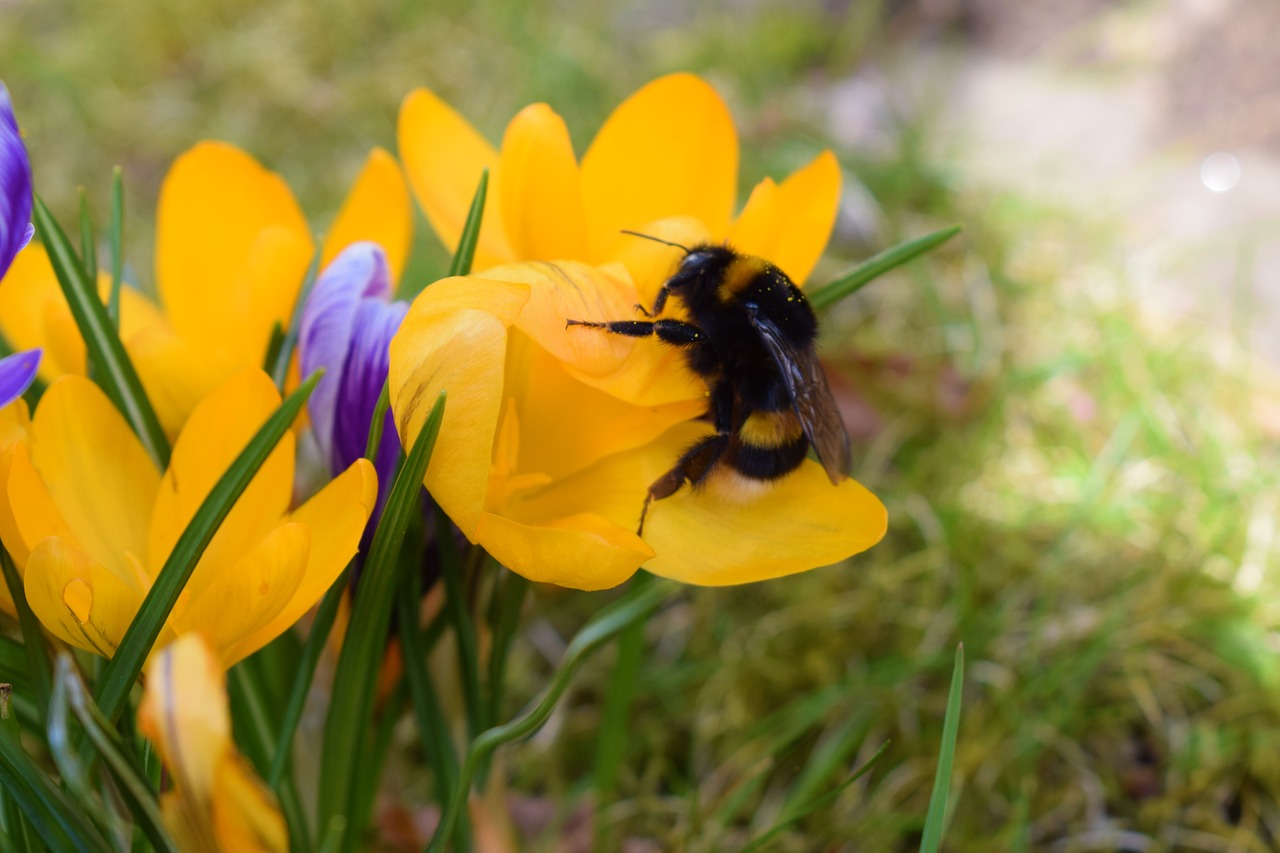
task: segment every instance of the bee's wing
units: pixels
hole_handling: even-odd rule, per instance
[[[833,485],[848,477],[851,464],[851,454],[848,436],[815,351],[811,345],[796,345],[769,319],[750,306],[748,313],[751,323],[758,332],[777,365],[793,401],[794,409],[805,432]]]

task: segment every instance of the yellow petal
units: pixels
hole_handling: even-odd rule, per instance
[[[224,672],[214,652],[199,634],[187,634],[156,652],[147,665],[144,696],[138,711],[139,729],[154,743],[173,780],[173,787],[162,796],[162,811],[167,827],[183,851],[281,851],[289,849],[285,825],[272,797],[233,748]]]
[[[768,180],[757,186],[741,216],[730,230],[728,241],[739,251],[765,258],[779,267],[798,284],[804,283],[827,245],[838,211],[841,182],[840,168],[832,152],[825,151],[811,162],[791,175],[776,187]]]
[[[18,254],[0,286],[0,330],[12,348],[19,350],[41,347],[46,350],[38,373],[46,383],[66,373],[84,374],[85,370],[85,347],[44,248],[33,243]],[[142,329],[166,323],[157,307],[134,289],[126,286],[121,291],[121,336],[124,341]],[[104,272],[98,278],[99,291],[105,302],[110,288],[110,277]]]
[[[124,579],[133,574],[124,554],[145,554],[148,523],[160,478],[154,464],[118,410],[95,384],[85,377],[68,375],[54,382],[43,396],[32,421],[31,461],[62,517],[88,555]],[[15,491],[11,472],[10,493]]]
[[[637,404],[584,381],[552,354],[530,343],[523,334],[515,333],[509,346],[506,385],[510,399],[510,416],[516,419],[513,436],[514,471],[532,471],[556,480],[587,467],[607,455],[645,445],[661,436],[674,425],[698,416],[706,409],[705,388],[691,383],[683,400]],[[667,376],[655,376],[655,383],[688,372],[679,362],[666,363]],[[644,355],[680,356],[654,340],[649,342],[652,351]],[[582,329],[584,336],[605,336],[596,330]],[[659,360],[657,370],[664,369]]]
[[[503,178],[500,201],[505,230],[515,256],[524,259],[587,259],[587,232],[577,163],[567,128],[562,118],[546,104],[534,104],[522,110],[508,125],[502,144],[500,167]]]
[[[622,240],[621,229],[639,229],[656,220],[676,216],[690,216],[701,220],[715,237],[726,233],[734,207],[738,162],[738,143],[731,116],[718,94],[703,80],[688,74],[675,74],[657,79],[636,92],[612,113],[582,160],[582,185],[594,260],[611,258]]]
[[[833,487],[820,464],[807,459],[798,470],[752,495],[758,484],[750,484],[743,494],[729,476],[712,475],[720,479],[697,493],[686,488],[672,496],[652,504],[645,522],[644,537],[658,555],[644,565],[652,573],[689,583],[712,586],[743,583],[779,577],[835,563],[874,546],[886,532],[887,514],[882,502],[851,478]]]
[[[27,441],[30,428],[30,418],[26,402],[20,398],[0,409],[0,541],[6,537],[20,539],[11,504],[7,497],[7,483],[13,454],[12,449],[16,443]],[[12,616],[17,616],[7,584],[0,583],[0,609]],[[23,564],[26,556],[26,547],[22,544]]]
[[[237,641],[226,648],[223,661],[229,665],[262,647],[288,629],[319,601],[357,551],[363,530],[377,499],[378,488],[376,471],[368,461],[361,459],[332,481],[291,515],[291,521],[308,532],[310,544],[308,560],[293,592],[272,618],[255,630],[244,632]]]
[[[390,346],[389,386],[392,411],[403,445],[411,446],[442,389],[449,391],[442,424],[424,483],[437,502],[472,541],[487,488],[494,438],[502,402],[508,328],[529,298],[528,286],[471,278],[450,278],[428,286],[415,300]]]
[[[490,169],[490,183],[478,242],[474,268],[479,270],[515,259],[504,231],[499,210],[497,178],[498,155],[492,146],[460,115],[429,90],[420,88],[407,95],[401,107],[398,128],[399,153],[412,189],[431,226],[449,251],[455,250],[482,172]]]
[[[281,401],[273,382],[260,369],[238,371],[198,404],[174,446],[170,464],[156,495],[147,549],[148,566],[153,573],[159,571],[185,527],[218,480]],[[198,564],[188,584],[187,593],[194,598],[223,571],[234,565],[281,522],[291,499],[295,440],[292,433],[286,433],[225,519]]]
[[[345,248],[353,243],[366,240],[377,243],[384,250],[393,281],[399,280],[412,239],[412,211],[408,191],[401,170],[392,156],[382,148],[373,148],[324,241],[321,268],[327,265]]]
[[[631,532],[589,512],[549,520],[540,524],[527,524],[487,512],[480,516],[474,539],[503,565],[536,582],[552,583],[565,587],[586,590],[610,589],[625,581],[652,553],[648,546]]]
[[[283,180],[240,150],[226,143],[201,142],[174,162],[162,186],[157,216],[156,276],[160,295],[176,334],[238,366],[261,365],[273,324],[287,324],[312,253],[310,234],[302,214]]]
[[[57,325],[62,317],[71,320],[70,312],[44,247],[33,243],[17,254],[0,284],[0,330],[12,348],[19,351],[39,347],[47,348],[37,374],[46,383],[66,373],[84,373],[84,348],[77,335],[78,350],[63,345],[53,346],[46,327],[51,322]]]
[[[171,618],[173,629],[179,633],[201,633],[219,655],[224,667],[230,667],[265,644],[252,645],[243,642],[245,638],[261,631],[288,606],[302,580],[310,552],[310,537],[304,525],[291,522],[278,526],[235,565],[225,567],[197,593],[181,602]]]
[[[237,367],[177,336],[166,325],[140,329],[124,341],[129,357],[133,361],[148,397],[166,433],[171,439],[177,435],[198,403]]]
[[[4,494],[0,504],[0,536],[19,569],[24,568],[34,547],[47,536],[59,536],[69,541],[74,541],[74,535],[62,517],[46,485],[31,463],[27,445],[19,442],[0,455],[0,483],[3,483]]]
[[[223,756],[231,750],[231,731],[223,669],[215,653],[199,634],[187,634],[179,637],[153,654],[146,667],[145,691],[138,710],[138,727],[154,744],[172,774],[177,793],[191,803],[206,804],[215,793],[215,774]]]
[[[30,432],[30,417],[28,405],[22,398],[18,398],[8,405],[0,408],[0,452],[4,451],[17,442],[27,440]]]
[[[129,586],[114,573],[93,560],[80,549],[56,536],[51,536],[40,542],[31,553],[26,565],[24,587],[31,608],[46,629],[69,644],[106,657],[111,657],[142,602],[144,591]]]
[[[779,199],[780,192],[777,183],[771,178],[766,177],[753,188],[741,213],[729,230],[727,242],[738,251],[770,259],[776,250],[776,235],[781,226],[780,217],[784,214]]]
[[[270,790],[255,776],[241,757],[234,754],[226,754],[220,763],[215,774],[215,795],[212,802],[214,830],[220,850],[248,853],[283,853],[290,848],[286,823]]]

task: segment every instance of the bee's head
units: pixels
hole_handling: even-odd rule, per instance
[[[735,252],[727,246],[705,243],[690,247],[640,232],[626,230],[622,232],[683,250],[685,254],[674,274],[664,282],[654,305],[654,313],[660,313],[669,295],[679,295],[686,304],[699,302],[704,295],[713,294],[735,256]]]
[[[680,294],[686,298],[700,291],[709,284],[713,290],[718,285],[734,256],[734,251],[723,245],[704,244],[692,247],[682,260],[676,271],[665,283],[664,290]]]

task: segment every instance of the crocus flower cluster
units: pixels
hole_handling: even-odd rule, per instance
[[[640,568],[692,583],[716,586],[772,578],[839,561],[873,545],[885,533],[886,509],[853,479],[834,485],[812,460],[757,495],[734,497],[686,489],[651,506],[642,537],[635,531],[647,489],[691,443],[706,435],[707,387],[675,350],[656,341],[568,331],[565,319],[614,320],[652,301],[682,256],[677,248],[624,235],[634,230],[687,246],[716,241],[770,259],[799,283],[809,276],[834,226],[841,172],[827,151],[780,183],[764,180],[736,212],[738,139],[724,101],[699,78],[677,73],[649,84],[616,109],[578,162],[563,120],[546,104],[531,105],[512,119],[497,149],[429,90],[410,93],[400,114],[399,141],[406,174],[390,154],[374,149],[320,247],[285,182],[232,144],[203,141],[179,157],[165,178],[158,202],[155,263],[157,300],[125,286],[117,333],[173,446],[167,470],[158,469],[112,400],[86,374],[86,348],[44,248],[31,246],[32,173],[6,90],[0,85],[0,330],[11,345],[28,349],[0,361],[0,540],[15,562],[29,606],[50,634],[73,647],[112,658],[183,532],[213,488],[282,399],[263,366],[269,343],[295,319],[299,373],[326,372],[309,399],[307,423],[328,467],[329,482],[299,506],[293,499],[297,436],[286,432],[214,534],[167,619],[150,659],[139,723],[173,775],[161,802],[167,827],[185,849],[288,849],[281,813],[232,744],[224,683],[226,670],[291,628],[320,598],[368,540],[404,447],[411,446],[440,391],[448,391],[448,405],[423,485],[463,534],[511,569],[533,580],[590,590],[619,585]],[[431,225],[448,247],[457,246],[481,171],[493,174],[472,275],[430,283],[410,305],[393,299],[411,242],[411,188]],[[391,401],[373,463],[364,458],[371,421],[384,383]],[[47,385],[33,415],[21,398],[38,373]],[[312,258],[320,273],[304,306],[296,305]],[[17,605],[0,584],[0,608],[14,614]]]
[[[692,583],[715,585],[767,579],[832,563],[872,546],[885,534],[886,510],[876,497],[852,479],[834,487],[812,460],[753,500],[687,490],[652,505],[642,538],[634,533],[648,486],[710,426],[692,421],[707,408],[707,387],[685,367],[680,353],[655,341],[566,332],[564,319],[609,320],[631,316],[637,303],[648,305],[680,259],[679,250],[622,234],[626,228],[691,246],[719,240],[774,261],[798,283],[806,280],[826,243],[835,219],[841,177],[830,151],[780,183],[759,183],[736,219],[737,138],[728,110],[713,89],[694,76],[678,74],[656,80],[623,103],[602,127],[579,165],[562,120],[544,104],[526,108],[511,121],[498,152],[449,107],[425,89],[410,94],[401,110],[400,145],[411,184],[431,224],[448,245],[456,242],[474,183],[483,168],[493,169],[494,201],[487,205],[477,255],[478,275],[432,284],[415,300],[391,349],[391,401],[403,441],[411,442],[439,390],[449,390],[449,405],[425,482],[432,495],[466,535],[514,570],[532,579],[585,589],[615,586],[639,568]]]

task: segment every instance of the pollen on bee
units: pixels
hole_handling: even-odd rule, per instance
[[[722,466],[714,471],[705,483],[707,493],[717,499],[736,505],[741,505],[753,502],[769,490],[771,485],[769,481],[747,477],[727,466]]]

